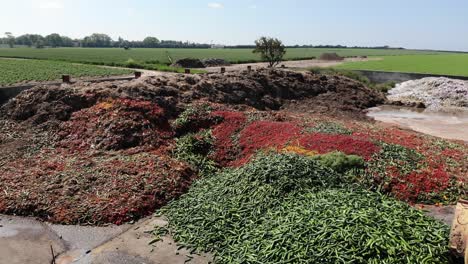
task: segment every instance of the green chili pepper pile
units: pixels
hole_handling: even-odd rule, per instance
[[[448,227],[401,202],[380,194],[361,189],[346,181],[345,177],[322,165],[319,161],[292,154],[262,154],[241,168],[224,170],[198,180],[192,187],[189,192],[159,211],[169,219],[168,229],[179,244],[197,251],[213,252],[216,263],[448,263]]]

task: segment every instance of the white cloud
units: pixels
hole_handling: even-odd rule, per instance
[[[64,7],[64,5],[62,1],[58,0],[46,0],[44,1],[35,1],[36,6],[41,9],[63,9]]]
[[[220,9],[224,8],[224,5],[220,3],[214,2],[210,3],[208,5],[209,8],[216,9]]]

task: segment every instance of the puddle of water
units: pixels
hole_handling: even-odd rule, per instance
[[[404,127],[423,133],[447,139],[451,139],[460,140],[468,142],[468,111],[461,111],[449,113],[447,112],[433,112],[422,109],[418,109],[403,107],[385,105],[369,109],[368,115],[379,121],[395,124]]]

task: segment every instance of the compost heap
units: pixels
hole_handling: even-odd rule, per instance
[[[321,60],[334,61],[340,61],[344,60],[344,58],[340,56],[336,53],[324,53],[319,56],[320,61]]]
[[[451,203],[466,195],[467,161],[467,146],[392,127],[382,127],[366,119],[363,110],[386,101],[380,93],[346,77],[275,70],[221,74],[183,75],[143,78],[128,82],[81,83],[54,87],[37,87],[23,92],[0,108],[0,213],[33,216],[55,223],[100,225],[109,223],[122,224],[152,214],[160,207],[168,218],[171,231],[178,243],[198,251],[213,251],[216,261],[223,263],[279,263],[308,262],[333,263],[344,261],[359,263],[445,262],[449,259],[447,248],[448,227],[403,203]],[[168,230],[156,229],[152,234],[164,234]]]
[[[106,82],[97,84],[83,83],[51,89],[40,86],[22,93],[3,107],[3,113],[11,119],[30,122],[38,124],[55,120],[67,120],[72,113],[83,108],[87,108],[106,98],[124,98],[153,101],[165,109],[169,118],[173,117],[185,105],[193,101],[200,100],[233,105],[246,105],[261,110],[276,110],[298,101],[310,112],[325,113],[332,115],[351,115],[356,118],[364,117],[362,110],[385,102],[384,96],[380,93],[346,77],[306,73],[299,73],[277,70],[257,70],[223,74],[181,75],[162,77],[152,77],[144,78],[130,82]]]
[[[206,67],[203,62],[199,59],[191,58],[182,58],[184,59],[179,59],[172,64],[171,65],[172,67],[191,68],[204,68]]]
[[[64,223],[120,223],[140,218],[185,192],[197,175],[196,171],[186,163],[173,158],[171,154],[177,132],[171,124],[175,118],[193,102],[202,101],[233,105],[244,109],[249,106],[259,109],[278,109],[291,100],[304,100],[314,110],[363,116],[360,110],[383,102],[382,95],[354,81],[342,77],[295,73],[275,70],[258,71],[228,74],[183,75],[145,78],[128,82],[81,83],[54,87],[39,86],[23,92],[8,102],[1,108],[0,163],[2,170],[0,185],[0,212],[9,214],[34,215],[53,222]]]
[[[388,99],[395,102],[400,102],[404,104],[411,105],[422,103],[430,110],[454,110],[468,108],[468,81],[445,78],[438,78],[430,77],[417,80],[413,80],[397,84],[396,87],[389,91]]]
[[[215,58],[205,58],[207,59],[203,59],[202,62],[205,67],[214,67],[225,66],[229,66],[232,64],[227,61],[223,59]]]

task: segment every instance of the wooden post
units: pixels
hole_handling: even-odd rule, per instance
[[[63,83],[70,83],[71,82],[71,78],[70,75],[62,75],[62,79]]]
[[[247,66],[247,70],[250,71],[252,70],[252,66],[248,65],[250,66]]]
[[[225,73],[226,72],[226,68],[225,67],[221,67],[221,73]]]
[[[142,72],[138,71],[135,71],[134,73],[135,79],[137,79],[141,77],[142,76]]]
[[[185,74],[190,74],[191,73],[190,69],[186,68],[185,70]]]

